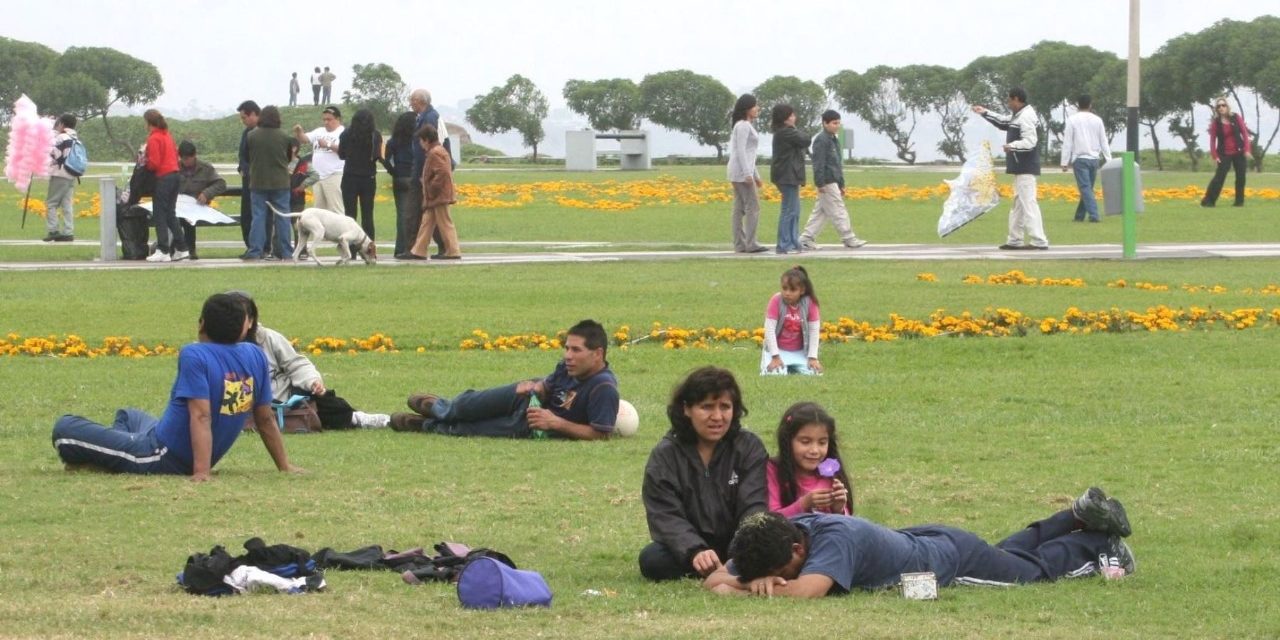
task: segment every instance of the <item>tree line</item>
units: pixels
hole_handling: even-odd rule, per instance
[[[784,102],[795,108],[800,128],[817,129],[821,111],[834,104],[893,143],[898,159],[913,165],[918,155],[915,136],[926,115],[934,115],[941,137],[936,149],[944,158],[965,161],[965,130],[970,104],[1001,105],[1008,87],[1023,86],[1045,123],[1047,151],[1056,153],[1075,96],[1088,92],[1111,137],[1126,125],[1126,60],[1112,53],[1057,41],[1043,41],[1026,49],[999,56],[981,56],[960,69],[940,65],[876,66],[861,72],[846,69],[830,75],[821,83],[792,76],[773,76],[753,89],[763,108],[757,127],[766,131],[769,108]],[[1246,22],[1224,19],[1201,31],[1174,37],[1143,61],[1139,124],[1151,138],[1157,167],[1164,168],[1158,130],[1162,126],[1181,143],[1194,171],[1203,153],[1199,140],[1208,122],[1196,122],[1195,107],[1226,95],[1249,124],[1254,144],[1254,168],[1259,171],[1280,129],[1280,116],[1269,132],[1260,131],[1264,112],[1280,114],[1280,17],[1265,16]],[[6,118],[13,102],[24,91],[47,113],[71,112],[83,119],[102,117],[110,140],[128,146],[113,136],[106,115],[113,105],[150,104],[163,93],[163,81],[154,65],[107,47],[73,47],[60,54],[43,45],[0,38],[0,119]],[[598,130],[636,129],[646,121],[688,135],[723,157],[730,130],[728,115],[737,96],[713,77],[682,69],[648,74],[638,83],[626,78],[567,81],[561,92],[568,106]],[[517,74],[477,99],[465,114],[477,131],[492,134],[516,130],[536,158],[549,101],[531,79]],[[343,96],[346,103],[367,107],[390,119],[406,107],[406,84],[388,64],[355,65],[352,88]]]
[[[889,139],[901,161],[914,165],[918,154],[914,137],[925,115],[935,115],[941,137],[936,150],[947,159],[965,161],[965,128],[971,104],[1002,105],[1008,88],[1021,85],[1045,123],[1047,151],[1055,155],[1060,148],[1066,119],[1078,94],[1089,93],[1110,137],[1126,128],[1127,60],[1112,53],[1057,41],[1043,41],[1026,49],[999,56],[979,57],[960,69],[938,65],[876,66],[862,72],[843,70],[827,77],[822,84],[792,76],[773,76],[753,89],[763,108],[757,127],[766,130],[769,107],[784,102],[795,108],[799,127],[817,129],[822,111],[833,104],[865,122],[875,132]],[[1194,107],[1211,104],[1219,95],[1229,97],[1250,126],[1254,144],[1254,166],[1259,172],[1280,128],[1280,117],[1269,132],[1260,130],[1264,111],[1280,113],[1280,18],[1265,15],[1249,22],[1222,20],[1199,32],[1177,36],[1142,61],[1142,85],[1138,122],[1151,138],[1157,167],[1163,169],[1159,132],[1161,126],[1181,142],[1194,171],[1203,152],[1199,140],[1208,122],[1196,123]],[[635,129],[644,120],[688,135],[722,156],[731,130],[728,115],[736,96],[716,78],[682,69],[649,74],[638,83],[626,78],[568,81],[561,92],[570,110],[586,118],[596,130]],[[541,123],[546,114],[546,98],[530,80],[518,75],[478,100],[466,115],[481,132],[492,133],[516,129],[533,151],[544,136]]]

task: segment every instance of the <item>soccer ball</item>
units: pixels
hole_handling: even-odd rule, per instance
[[[637,412],[635,408],[632,404],[625,400],[620,399],[618,412],[615,424],[615,433],[623,437],[631,437],[637,432],[640,420]]]

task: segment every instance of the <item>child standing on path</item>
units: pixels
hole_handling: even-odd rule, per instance
[[[734,251],[738,253],[759,253],[768,249],[757,241],[756,233],[760,215],[759,190],[763,184],[756,166],[758,143],[758,135],[753,124],[760,110],[756,97],[750,94],[744,94],[738,98],[731,116],[732,130],[729,146],[730,154],[727,177],[733,186],[734,196],[732,215],[732,228]]]
[[[813,375],[822,373],[822,366],[818,358],[819,329],[821,321],[818,301],[811,281],[805,269],[798,265],[786,271],[781,277],[781,291],[772,296],[765,309],[764,340],[761,367],[761,375],[786,375],[790,373]]]
[[[819,405],[812,402],[801,402],[793,405],[783,414],[777,432],[778,454],[767,463],[766,474],[769,510],[790,518],[804,513],[817,512],[852,515],[854,508],[853,492],[838,450],[835,420]]]
[[[805,183],[805,158],[809,145],[809,140],[795,128],[796,112],[790,105],[780,104],[773,107],[771,114],[773,134],[770,174],[771,182],[776,185],[782,195],[776,250],[777,254],[800,253],[801,247],[798,232],[798,224],[800,209],[799,190]]]
[[[814,139],[812,144],[813,174],[818,193],[817,203],[800,237],[801,246],[806,251],[817,250],[816,237],[828,219],[839,234],[845,247],[856,248],[866,245],[866,241],[858,238],[852,228],[849,215],[844,200],[845,184],[843,174],[840,147],[836,134],[841,126],[841,115],[833,110],[828,110],[822,114],[823,130]]]

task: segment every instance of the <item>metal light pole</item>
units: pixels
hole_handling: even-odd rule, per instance
[[[1127,89],[1127,151],[1134,153],[1136,162],[1139,149],[1139,123],[1140,85],[1140,35],[1139,31],[1140,0],[1129,0],[1129,43]]]

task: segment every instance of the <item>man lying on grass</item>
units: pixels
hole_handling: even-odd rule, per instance
[[[721,595],[780,595],[811,598],[848,592],[855,588],[871,590],[898,585],[903,573],[933,571],[939,586],[958,584],[1002,586],[1100,574],[1112,580],[1133,573],[1136,566],[1131,550],[1121,538],[1132,533],[1122,504],[1099,489],[1091,487],[1071,508],[1034,523],[993,546],[968,531],[934,524],[895,530],[856,517],[828,514],[805,514],[789,520],[771,511],[745,517],[729,546],[730,562],[706,578],[703,586]]]
[[[301,471],[290,464],[271,408],[272,390],[265,355],[256,344],[239,342],[251,326],[240,298],[218,293],[205,301],[199,322],[199,341],[182,347],[178,359],[178,372],[166,410],[159,419],[137,409],[117,410],[113,426],[108,428],[80,416],[64,415],[54,423],[52,442],[69,470],[84,468],[139,474],[183,474],[198,482],[209,480],[211,467],[230,449],[251,413],[266,449],[280,471]]]
[[[458,436],[474,436],[508,438],[530,438],[549,437],[580,440],[606,439],[614,433],[620,401],[616,379],[607,362],[608,335],[601,324],[587,318],[569,329],[564,342],[562,359],[553,372],[544,378],[522,381],[484,390],[467,390],[451,399],[431,393],[409,395],[407,403],[414,413],[393,413],[390,420],[392,430],[403,432],[422,432]]]

